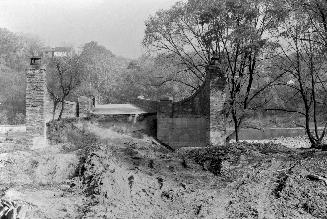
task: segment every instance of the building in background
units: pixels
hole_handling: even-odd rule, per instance
[[[73,48],[71,47],[56,47],[54,48],[46,47],[44,48],[43,49],[43,57],[49,58],[60,57],[72,57],[75,53]]]

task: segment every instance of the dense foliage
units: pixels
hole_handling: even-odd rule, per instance
[[[20,124],[24,123],[25,113],[25,70],[29,64],[29,58],[41,50],[41,44],[38,40],[28,36],[13,33],[6,29],[0,27],[0,124]]]

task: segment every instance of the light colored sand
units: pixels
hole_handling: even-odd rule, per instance
[[[310,143],[307,137],[303,136],[299,136],[297,137],[281,137],[272,139],[258,140],[241,140],[240,142],[259,143],[268,143],[272,142],[277,144],[281,144],[287,147],[292,148],[310,148]],[[323,141],[327,142],[327,138]],[[235,142],[233,139],[231,142]]]
[[[26,126],[24,125],[1,125],[0,128],[0,134],[3,134],[9,131],[10,132],[26,132]]]

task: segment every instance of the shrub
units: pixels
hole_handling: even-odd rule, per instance
[[[0,111],[0,125],[10,124],[9,123],[7,113],[7,111]]]
[[[14,118],[13,123],[13,124],[17,125],[20,124],[24,124],[25,122],[25,115],[22,113],[17,113]]]

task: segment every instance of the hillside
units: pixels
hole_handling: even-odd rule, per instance
[[[0,146],[1,174],[1,200],[12,201],[26,210],[26,218],[174,218],[312,218],[325,218],[327,214],[327,186],[323,180],[318,180],[315,176],[326,176],[326,153],[313,150],[290,149],[282,146],[269,143],[265,144],[233,144],[227,147],[197,148],[181,149],[173,152],[158,144],[152,138],[120,129],[107,129],[101,121],[67,121],[51,125],[52,146],[42,151],[31,151],[24,147],[24,138],[3,141]]]

